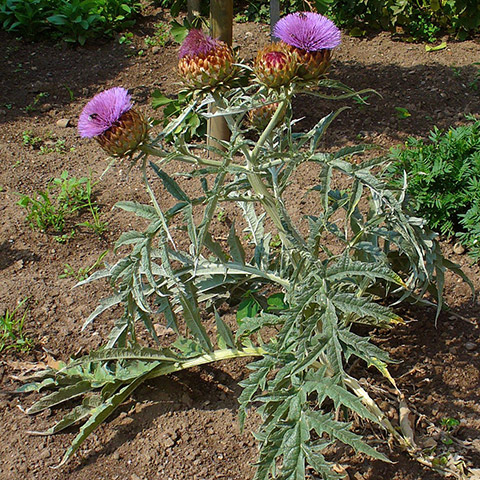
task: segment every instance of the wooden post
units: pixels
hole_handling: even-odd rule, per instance
[[[218,38],[231,46],[233,34],[233,0],[210,0],[210,7],[211,34],[213,38]],[[216,117],[208,120],[207,127],[207,132],[209,136],[220,140],[227,140],[231,137],[226,121],[221,117]],[[219,146],[216,142],[214,142],[209,138],[208,142],[210,145]]]
[[[271,42],[278,41],[278,39],[273,35],[273,31],[274,27],[280,18],[280,1],[278,0],[270,0],[270,20]]]

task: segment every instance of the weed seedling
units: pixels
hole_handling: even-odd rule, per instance
[[[34,111],[35,111],[38,104],[42,99],[48,97],[49,94],[46,92],[39,92],[41,93],[37,94],[33,101],[28,105],[24,109],[26,113],[30,113]]]
[[[27,314],[27,310],[25,310],[22,316],[17,315],[20,308],[24,305],[28,298],[26,298],[20,302],[15,309],[11,312],[7,309],[4,314],[0,318],[0,352],[5,350],[14,349],[20,352],[27,352],[33,347],[33,341],[25,336],[23,331],[24,323]]]
[[[470,88],[476,91],[479,89],[480,77],[480,68],[478,68],[476,72],[472,81],[468,84],[469,88]],[[471,64],[475,66],[480,66],[480,62],[476,62],[476,63]]]
[[[64,87],[68,92],[70,101],[73,102],[75,98],[73,91],[73,90],[66,85],[64,83]]]
[[[84,208],[92,208],[94,204],[91,199],[92,189],[91,181],[86,178],[82,178],[78,179],[74,177],[69,178],[67,171],[64,171],[59,178],[53,179],[44,191],[38,191],[31,197],[24,194],[18,204],[27,209],[27,220],[30,224],[32,228],[37,228],[43,231],[53,230],[56,234],[62,234],[58,241],[63,242],[71,238],[71,233],[66,238],[63,234],[67,217]]]
[[[121,36],[120,37],[118,41],[118,42],[121,46],[123,44],[127,45],[131,45],[132,44],[133,34],[132,32],[127,32]]]
[[[144,40],[145,44],[150,47],[157,46],[164,47],[168,43],[170,35],[169,28],[168,24],[164,22],[160,22],[155,25],[155,31],[153,36],[147,36]]]
[[[63,278],[74,277],[77,281],[81,281],[85,279],[93,272],[99,268],[103,266],[103,261],[104,257],[108,254],[108,250],[102,252],[96,261],[92,265],[85,267],[80,267],[76,272],[73,267],[66,263],[64,269],[64,274],[59,275],[59,278],[65,279]]]
[[[88,207],[93,219],[93,223],[88,221],[79,224],[79,226],[84,226],[94,231],[97,235],[101,236],[108,228],[108,224],[100,220],[100,213],[99,208],[95,201],[92,200],[92,189],[94,185],[89,178],[85,185],[85,191],[86,207]]]
[[[411,116],[411,113],[406,108],[402,107],[395,107],[396,113],[397,118],[401,119],[405,119]]]
[[[37,149],[43,142],[42,138],[35,136],[31,130],[25,130],[22,134],[22,143],[24,146],[28,146]]]

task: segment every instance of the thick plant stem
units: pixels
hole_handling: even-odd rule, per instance
[[[279,120],[284,113],[288,103],[288,99],[284,99],[277,108],[269,123],[258,140],[254,148],[247,159],[249,170],[247,177],[250,184],[255,193],[259,196],[260,200],[266,211],[274,223],[277,229],[283,244],[288,248],[292,246],[287,236],[280,216],[278,207],[275,199],[266,187],[258,173],[253,170],[258,164],[258,159],[262,148],[276,126]]]
[[[261,203],[276,227],[282,243],[287,250],[294,250],[296,245],[288,236],[284,226],[284,221],[289,219],[282,220],[280,213],[281,210],[285,211],[278,200],[272,195],[262,180],[259,174],[254,171],[254,168],[258,166],[258,161],[261,156],[261,151],[264,145],[271,136],[272,132],[284,114],[290,101],[289,96],[281,101],[270,121],[258,140],[253,150],[247,158],[247,166],[249,170],[246,175],[252,188],[259,197]],[[295,240],[303,244],[303,239],[298,236]],[[291,258],[296,264],[297,262],[295,255]]]
[[[174,363],[166,365],[160,365],[151,372],[148,376],[148,378],[155,378],[182,370],[223,360],[246,357],[251,357],[264,356],[267,352],[260,347],[248,347],[241,349],[224,349],[218,350],[181,362]]]

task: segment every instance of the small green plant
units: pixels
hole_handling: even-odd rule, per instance
[[[33,131],[29,130],[25,130],[22,134],[22,143],[24,146],[28,146],[34,148],[34,149],[39,148],[39,147],[43,142],[42,138],[34,135]]]
[[[459,78],[460,78],[462,74],[462,70],[461,67],[458,67],[453,65],[449,68],[451,69],[454,76],[454,77]]]
[[[478,66],[478,67],[474,75],[473,80],[469,82],[468,86],[472,89],[476,91],[480,90],[479,89],[480,79],[480,62],[475,62],[477,63],[473,63],[472,66]]]
[[[147,46],[157,46],[164,47],[168,42],[170,38],[170,27],[168,23],[164,22],[159,22],[155,24],[155,30],[153,36],[147,36],[144,41]]]
[[[123,44],[127,45],[131,45],[133,41],[133,33],[131,32],[127,32],[125,33],[119,37],[118,43],[121,45]]]
[[[88,221],[78,224],[80,226],[84,226],[94,231],[97,235],[101,236],[108,228],[108,223],[101,221],[99,208],[95,201],[93,201],[93,193],[92,189],[94,185],[89,178],[85,185],[86,201],[86,205],[89,210],[93,220],[93,222]]]
[[[36,110],[40,101],[45,98],[49,95],[47,92],[39,92],[35,97],[33,101],[29,104],[24,109],[26,113],[30,113]]]
[[[11,313],[8,308],[0,318],[0,352],[11,349],[21,352],[27,352],[33,347],[33,341],[25,336],[23,329],[27,313],[26,309],[21,316],[19,312],[28,299],[24,298]]]
[[[68,152],[69,151],[74,151],[74,147],[69,148],[65,145],[66,141],[64,139],[60,139],[54,142],[46,143],[40,146],[40,153],[43,154],[55,153],[64,154]]]
[[[75,100],[75,96],[73,90],[68,86],[64,84],[63,86],[67,91],[68,92],[70,101],[73,102]]]
[[[395,107],[396,113],[397,118],[401,119],[405,119],[411,116],[411,113],[406,108],[402,107]]]
[[[457,236],[470,250],[470,254],[475,258],[480,258],[480,122],[472,117],[466,117],[474,122],[469,125],[452,128],[444,132],[435,127],[430,133],[429,140],[409,138],[404,149],[394,148],[391,154],[394,164],[390,171],[399,178],[404,170],[410,180],[407,191],[411,208],[426,219],[430,227],[447,236]],[[401,188],[403,180],[398,180],[397,185]]]
[[[227,214],[225,210],[224,209],[220,209],[217,214],[217,220],[221,223],[225,223],[227,216]]]
[[[72,277],[78,281],[82,281],[86,279],[89,275],[98,269],[104,266],[103,261],[104,257],[108,254],[109,250],[104,250],[106,251],[102,252],[95,262],[91,265],[86,267],[81,267],[77,270],[67,263],[64,268],[64,273],[58,276],[63,279],[65,278]]]
[[[98,207],[92,199],[92,192],[93,184],[89,178],[83,178],[69,177],[68,171],[64,171],[60,177],[52,180],[44,191],[38,191],[31,197],[23,194],[18,204],[27,210],[27,220],[33,228],[37,228],[45,232],[52,231],[57,234],[57,241],[64,242],[73,236],[74,231],[64,235],[67,219],[82,209],[89,209],[94,219],[91,229],[103,232],[107,225],[99,221]]]
[[[426,41],[432,43],[436,41],[437,37],[441,30],[439,26],[434,24],[431,19],[426,16],[421,14],[413,15],[409,18],[407,29],[414,39]]]

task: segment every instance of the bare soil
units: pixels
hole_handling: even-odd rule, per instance
[[[62,359],[99,347],[114,318],[106,314],[81,333],[82,322],[109,291],[103,283],[71,290],[76,281],[73,277],[61,278],[67,263],[75,270],[93,264],[104,250],[109,250],[106,260],[114,261],[113,244],[121,232],[137,224],[135,218],[112,207],[118,200],[148,201],[135,170],[126,175],[126,165],[116,164],[96,185],[97,200],[108,229],[101,237],[82,226],[66,244],[58,243],[52,235],[32,230],[25,221],[25,212],[17,203],[19,195],[45,189],[49,181],[68,169],[70,176],[99,178],[109,164],[96,143],[80,140],[75,127],[80,110],[95,93],[115,85],[129,88],[139,109],[149,116],[160,116],[150,108],[151,94],[156,88],[173,95],[180,87],[175,71],[177,46],[170,44],[156,50],[144,44],[145,35],[152,35],[155,22],[168,19],[163,11],[152,8],[135,28],[132,45],[120,44],[117,40],[91,42],[81,49],[48,43],[25,43],[1,32],[0,89],[0,313],[13,310],[20,301],[28,297],[24,332],[35,344],[29,354],[10,350],[0,353],[0,415],[3,435],[0,440],[0,479],[82,480],[99,479],[245,480],[251,478],[257,449],[252,434],[259,420],[253,413],[243,434],[239,432],[237,421],[238,382],[246,376],[246,360],[224,363],[151,382],[142,388],[115,416],[97,430],[70,463],[58,470],[53,470],[76,433],[72,430],[52,437],[34,436],[27,432],[44,430],[52,425],[59,412],[49,411],[32,418],[21,411],[33,403],[36,395],[20,396],[14,390],[21,384],[16,378],[51,358]],[[404,141],[409,135],[426,136],[433,125],[443,128],[465,122],[464,114],[480,114],[478,68],[471,64],[480,60],[480,39],[459,43],[449,41],[446,49],[428,54],[422,44],[402,43],[385,33],[364,40],[345,36],[335,58],[331,75],[356,89],[374,88],[379,95],[370,94],[367,107],[353,102],[330,129],[325,147],[332,148],[360,142],[373,143],[385,150]],[[418,445],[460,455],[468,465],[480,467],[480,372],[479,305],[472,300],[468,287],[451,274],[447,276],[446,299],[452,310],[443,313],[435,326],[433,310],[416,308],[401,312],[409,323],[390,332],[376,331],[375,340],[399,362],[391,369],[415,417]],[[387,465],[338,448],[330,454],[351,479],[439,480],[443,476],[421,465],[395,445],[386,446],[381,433],[366,425],[357,425],[357,429],[381,447],[395,463]],[[237,24],[233,32],[243,57],[250,60],[258,48],[268,41],[268,27],[255,24]],[[305,116],[299,128],[307,128],[335,107],[331,103],[298,98],[295,107],[299,116]],[[480,288],[479,267],[466,256],[453,253],[453,242],[443,241],[445,256],[461,264],[476,286]],[[65,141],[66,153],[45,153],[22,143],[22,133],[31,132],[51,145],[60,140]],[[315,179],[316,172],[302,171],[297,175],[298,217],[306,212],[303,194]],[[447,446],[438,432],[443,418],[460,419],[460,425],[450,435],[453,444]],[[398,422],[398,402],[384,384],[383,407],[394,422]],[[368,381],[381,385],[373,371],[364,369],[357,372]],[[411,116],[400,119],[396,107],[406,108]],[[61,118],[70,120],[67,128],[56,124]],[[72,223],[80,223],[89,217],[84,213]],[[185,188],[196,189],[186,181]]]

